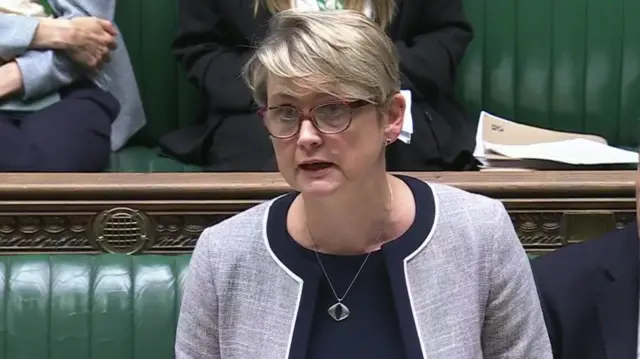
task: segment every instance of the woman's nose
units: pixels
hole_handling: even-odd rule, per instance
[[[301,124],[298,136],[298,145],[302,147],[316,147],[321,144],[322,140],[320,133],[317,129],[309,119],[304,119]]]

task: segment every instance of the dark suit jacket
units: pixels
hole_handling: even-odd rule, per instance
[[[533,260],[532,264],[554,353],[555,359],[635,359],[637,350],[639,287],[638,282],[640,252],[637,225],[633,224],[624,229],[609,233],[599,238],[584,243],[572,245]]]
[[[413,92],[414,144],[416,155],[421,162],[440,161],[454,167],[460,156],[466,156],[463,161],[468,162],[475,145],[474,121],[470,121],[454,97],[454,81],[457,67],[473,35],[472,30],[463,13],[462,0],[403,0],[398,2],[397,15],[388,28],[388,34],[395,42],[401,59],[402,87]],[[251,48],[266,35],[268,22],[271,14],[262,7],[254,17],[254,0],[180,0],[178,35],[173,44],[173,50],[178,60],[186,70],[189,78],[202,92],[210,103],[208,109],[209,121],[219,121],[238,114],[255,114],[255,109],[250,90],[240,78],[241,68],[251,56]]]

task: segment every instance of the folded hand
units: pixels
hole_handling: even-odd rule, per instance
[[[117,32],[114,25],[109,21],[93,17],[80,17],[69,20],[71,30],[66,50],[69,57],[78,63],[92,70],[97,70],[105,62],[109,60],[109,54],[111,50],[115,49]]]

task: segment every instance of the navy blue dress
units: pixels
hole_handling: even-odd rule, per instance
[[[287,212],[298,193],[291,193],[275,201],[270,210],[267,229],[270,244],[276,255],[287,267],[304,280],[302,298],[295,327],[290,355],[290,359],[352,359],[356,358],[381,359],[422,358],[404,277],[404,259],[417,250],[427,237],[433,225],[435,209],[433,193],[427,184],[411,177],[399,176],[410,188],[416,200],[416,220],[401,237],[384,245],[380,251],[373,252],[343,302],[351,311],[347,319],[337,322],[329,316],[327,309],[337,301],[319,265],[314,252],[299,245],[289,234],[286,227]],[[342,296],[358,271],[366,255],[319,255],[338,296]]]

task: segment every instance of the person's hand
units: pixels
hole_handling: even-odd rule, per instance
[[[22,73],[19,67],[15,61],[10,61],[0,66],[0,101],[8,97],[11,97],[20,92],[23,91],[23,80]]]
[[[105,62],[109,60],[109,54],[111,50],[115,49],[117,32],[113,24],[109,21],[93,17],[78,17],[69,20],[71,30],[66,48],[66,52],[71,59],[80,64],[92,70],[97,70]]]

